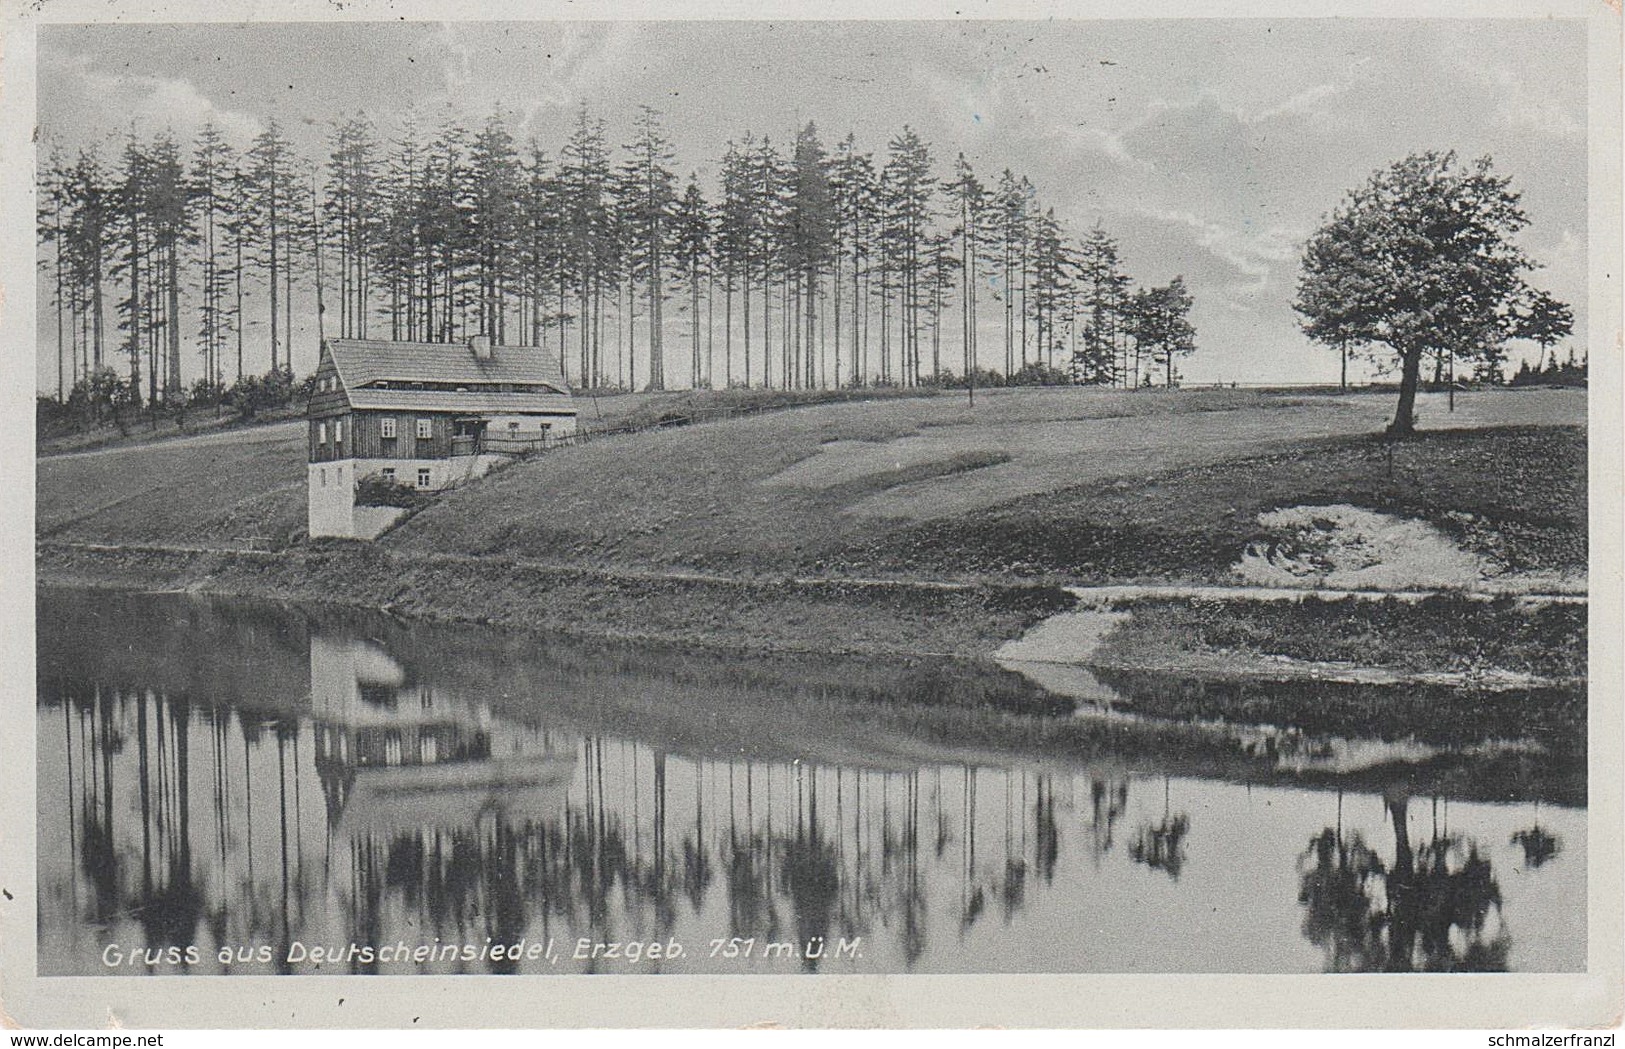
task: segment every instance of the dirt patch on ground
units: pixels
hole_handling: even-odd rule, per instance
[[[1109,633],[1129,618],[1129,613],[1111,610],[1087,609],[1060,613],[1042,621],[1020,638],[1005,643],[995,654],[995,658],[1003,660],[1058,662],[1086,662]]]
[[[1257,521],[1269,536],[1249,543],[1235,569],[1244,581],[1261,586],[1303,586],[1354,589],[1469,588],[1489,573],[1485,560],[1457,546],[1446,534],[1425,521],[1402,518],[1345,504],[1298,506],[1262,513]]]

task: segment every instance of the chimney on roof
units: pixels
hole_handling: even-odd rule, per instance
[[[493,361],[493,351],[490,336],[482,334],[473,336],[469,340],[469,345],[475,359],[479,361]]]

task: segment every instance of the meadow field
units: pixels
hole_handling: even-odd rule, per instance
[[[401,552],[472,555],[576,566],[698,570],[725,573],[899,574],[959,579],[1001,575],[1092,580],[1149,578],[1208,579],[1225,575],[1263,510],[1307,502],[1345,502],[1430,519],[1525,566],[1572,568],[1584,565],[1584,392],[1580,391],[1485,391],[1463,396],[1450,414],[1437,395],[1423,399],[1421,436],[1392,446],[1376,437],[1391,407],[1388,395],[1311,396],[1230,390],[1146,392],[1053,388],[983,391],[972,409],[956,394],[834,403],[617,436],[532,458],[442,497],[380,541]],[[38,459],[36,534],[54,541],[223,548],[303,545],[304,426],[289,422]],[[582,399],[587,421],[606,427],[690,409],[705,395],[670,394]]]

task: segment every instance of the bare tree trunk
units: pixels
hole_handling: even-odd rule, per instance
[[[840,374],[841,304],[842,277],[841,270],[841,254],[837,248],[834,260],[834,268],[832,280],[833,346],[833,387],[838,390],[841,386]]]
[[[271,187],[268,234],[270,254],[269,258],[270,334],[270,369],[274,372],[278,365],[279,347],[279,329],[278,238],[277,211],[275,178],[273,173]]]
[[[59,403],[65,403],[66,393],[66,370],[63,340],[64,328],[63,293],[62,258],[62,244],[60,220],[60,204],[57,208],[54,269],[55,273],[55,309],[57,364],[57,399]]]
[[[179,277],[178,244],[173,239],[168,246],[166,264],[167,302],[166,306],[169,326],[167,331],[168,385],[165,396],[179,396],[182,392],[180,334]]]
[[[136,216],[132,210],[130,218],[131,225],[130,264],[130,364],[131,368],[130,397],[133,405],[139,406],[141,400],[140,395],[141,316],[142,306],[140,274],[140,239]]]
[[[1403,367],[1399,401],[1395,417],[1386,431],[1392,436],[1407,436],[1415,433],[1414,409],[1421,364],[1422,350],[1420,346],[1405,349],[1402,353]]]
[[[234,323],[236,328],[236,377],[240,382],[244,377],[244,330],[246,326],[243,311],[243,247],[240,230],[234,235],[235,261],[234,277],[235,305]]]
[[[771,372],[771,344],[770,305],[772,281],[768,271],[764,266],[762,286],[762,358],[763,388],[768,389],[772,387]]]

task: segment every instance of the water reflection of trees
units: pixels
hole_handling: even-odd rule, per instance
[[[1128,798],[1128,781],[1126,777],[1111,781],[1094,776],[1090,783],[1092,813],[1091,830],[1091,857],[1097,865],[1102,857],[1113,849],[1115,826],[1127,810]]]
[[[460,736],[443,724],[444,696],[380,703],[369,688],[365,710],[419,718],[410,724],[254,714],[135,688],[100,687],[61,694],[61,733],[67,751],[74,888],[91,890],[76,914],[101,926],[132,920],[149,946],[202,944],[210,970],[216,944],[270,944],[279,969],[291,941],[382,943],[404,938],[477,943],[559,932],[648,939],[669,937],[686,917],[704,915],[706,932],[825,945],[824,957],[801,957],[807,972],[827,966],[834,942],[859,935],[890,940],[910,966],[931,948],[929,913],[956,867],[960,883],[959,927],[968,932],[992,900],[1008,922],[1027,908],[1033,884],[1052,885],[1062,864],[1063,817],[1074,805],[1047,774],[966,768],[897,772],[678,759],[643,745],[597,737],[553,737],[572,771],[552,803],[522,804],[496,789],[478,809],[405,795],[393,802],[376,790],[377,775],[431,753],[444,762],[489,762],[503,725],[486,717]],[[1092,783],[1083,821],[1091,855],[1107,852],[1127,798],[1126,780]]]
[[[1561,839],[1542,828],[1539,821],[1539,806],[1537,802],[1534,812],[1535,817],[1532,826],[1515,831],[1511,836],[1510,843],[1520,846],[1524,853],[1524,867],[1533,870],[1541,867],[1558,856],[1562,850]]]
[[[1523,849],[1525,867],[1532,869],[1539,868],[1557,856],[1561,850],[1561,842],[1559,838],[1545,831],[1538,824],[1531,827],[1514,832],[1510,839],[1512,844],[1518,845]]]
[[[614,931],[628,938],[655,939],[671,936],[684,905],[691,914],[704,910],[715,870],[725,872],[727,934],[766,940],[790,937],[797,943],[862,934],[899,911],[905,951],[923,951],[923,888],[919,883],[912,809],[906,802],[898,824],[881,823],[877,848],[860,814],[856,832],[842,835],[841,814],[823,814],[818,770],[792,769],[795,797],[789,825],[778,819],[766,793],[775,785],[754,766],[728,766],[733,799],[722,819],[706,814],[707,791],[694,791],[692,819],[673,827],[668,808],[664,755],[637,750],[654,771],[648,826],[606,802],[600,787],[604,741],[588,738],[581,745],[587,791],[567,802],[556,818],[515,822],[494,820],[489,827],[370,835],[357,844],[356,867],[360,881],[352,923],[369,930],[378,928],[391,892],[424,917],[428,929],[449,942],[474,933],[516,939],[535,921],[567,930]],[[465,920],[474,914],[507,916],[475,929]],[[802,958],[805,970],[817,970],[821,958]],[[850,804],[841,785],[838,810]]]
[[[1129,854],[1132,860],[1154,870],[1161,870],[1174,880],[1178,880],[1186,859],[1184,841],[1191,824],[1186,813],[1172,813],[1171,806],[1169,777],[1164,777],[1164,809],[1160,821],[1147,821],[1139,826],[1129,848]]]
[[[1315,835],[1300,862],[1300,902],[1306,909],[1302,930],[1308,940],[1325,951],[1329,972],[1506,971],[1511,939],[1500,917],[1501,894],[1489,862],[1476,841],[1449,833],[1436,822],[1427,841],[1412,845],[1408,823],[1409,798],[1396,795],[1384,800],[1394,837],[1393,859],[1385,859],[1357,833],[1345,834],[1340,823]]]
[[[249,860],[245,885],[256,885],[253,847],[243,848],[243,814],[224,803],[236,769],[233,734],[240,733],[243,762],[259,748],[260,720],[215,704],[218,698],[284,711],[304,693],[305,636],[301,617],[282,608],[238,617],[230,608],[178,601],[154,616],[149,595],[56,592],[38,605],[41,696],[54,692],[60,703],[66,770],[67,861],[83,878],[72,878],[67,894],[71,906],[102,930],[129,922],[149,946],[184,946],[205,937],[221,941],[246,929],[259,936],[288,923],[273,887],[241,892],[229,911],[221,904],[229,863]],[[81,882],[89,891],[89,901],[80,900]],[[205,791],[214,804],[198,804]]]
[[[154,945],[265,943],[284,959],[288,943],[497,942],[561,935],[643,940],[724,935],[805,943],[862,936],[886,945],[888,964],[919,967],[930,951],[964,949],[984,924],[1017,922],[1064,879],[1088,881],[1135,863],[1179,879],[1188,868],[1190,818],[1173,807],[1166,778],[1161,819],[1134,820],[1127,775],[1053,776],[1033,770],[945,766],[901,771],[684,757],[641,743],[502,718],[477,701],[441,690],[359,642],[312,642],[311,709],[265,713],[218,700],[119,684],[42,681],[42,729],[49,717],[66,759],[66,805],[42,786],[41,804],[67,822],[70,856],[41,856],[41,882],[54,882],[79,923]],[[1499,922],[1499,888],[1477,843],[1441,832],[1412,845],[1401,799],[1383,811],[1395,827],[1392,859],[1339,825],[1315,837],[1302,861],[1303,930],[1337,970],[1505,968],[1509,941]],[[380,779],[407,770],[491,769],[516,752],[523,771],[558,764],[557,791],[428,784],[433,790],[380,791]],[[1561,846],[1537,821],[1513,836],[1532,867],[1549,861]],[[463,969],[506,971],[527,965],[507,961],[455,963]],[[807,972],[832,967],[827,954],[797,962]]]
[[[82,916],[104,928],[129,920],[140,932],[143,945],[155,948],[253,939],[285,946],[290,929],[299,926],[308,892],[303,859],[297,722],[289,719],[261,721],[147,689],[99,684],[64,686],[61,699],[70,864],[91,891]],[[265,790],[255,786],[256,754],[274,754],[278,774],[275,792],[256,807],[247,798]],[[273,831],[278,855],[268,871],[259,855]],[[209,798],[201,813],[195,799],[206,779]],[[70,876],[76,912],[80,878]],[[276,815],[271,828],[264,826],[268,809]],[[262,826],[254,830],[256,809]]]

